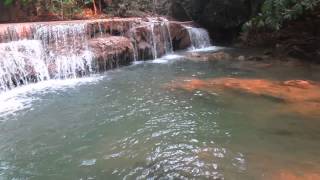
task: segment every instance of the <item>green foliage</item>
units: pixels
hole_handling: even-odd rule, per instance
[[[59,14],[64,17],[70,17],[74,14],[79,12],[81,7],[76,0],[51,0],[49,4],[48,3],[46,8],[51,12],[57,14]]]
[[[312,10],[319,4],[320,0],[266,0],[262,6],[261,11],[258,15],[245,24],[244,29],[245,30],[247,30],[253,28],[266,28],[274,30],[279,30],[286,21],[294,20],[300,17],[306,13],[307,12]]]
[[[2,3],[7,6],[15,6],[17,3],[21,5],[32,6],[36,7],[37,11],[48,12],[58,15],[59,15],[63,18],[69,18],[76,14],[79,14],[84,7],[89,5],[89,6],[93,4],[94,0],[0,0],[0,3]]]
[[[15,0],[4,0],[3,3],[3,4],[7,6],[13,4]],[[25,3],[29,2],[29,0],[20,0],[20,2]]]
[[[4,3],[5,5],[9,5],[13,3],[13,0],[4,0]]]

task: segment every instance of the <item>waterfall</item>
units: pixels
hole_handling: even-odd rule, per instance
[[[169,25],[170,25],[168,20],[164,19],[162,23],[161,24],[161,32],[164,40],[165,46],[165,54],[168,54],[173,53],[173,46],[172,39],[170,31],[170,29]]]
[[[151,38],[150,36],[151,40],[150,41],[152,45],[152,51],[153,59],[157,59],[158,56],[157,55],[158,51],[157,53],[157,45],[156,36],[154,30],[155,25],[154,22],[151,22],[150,26]]]
[[[133,45],[133,51],[134,61],[137,61],[139,57],[138,44],[136,39],[135,38],[135,31],[133,27],[130,27],[130,39]]]
[[[173,49],[172,38],[170,32],[170,24],[168,20],[164,18],[147,18],[147,21],[143,23],[143,25],[137,27],[133,27],[130,31],[130,37],[132,41],[134,49],[134,54],[135,60],[140,59],[141,60],[156,59],[161,56],[167,54],[173,53]],[[145,48],[142,51],[139,45]],[[137,36],[138,38],[140,40],[137,40]]]
[[[3,43],[0,43],[0,91],[5,91],[21,85],[51,79],[61,79],[81,77],[92,72],[92,66],[93,56],[89,49],[88,43],[87,24],[85,23],[68,23],[64,24],[54,24],[50,25],[46,24],[36,24],[29,27],[29,29],[15,25],[9,26],[3,34],[1,39]]]
[[[209,34],[206,30],[202,28],[198,28],[192,27],[187,26],[186,28],[187,28],[190,38],[191,44],[191,49],[198,49],[207,47],[211,46],[211,42]]]
[[[101,38],[103,35],[103,31],[101,23],[101,21],[96,22],[98,23],[99,31]]]
[[[43,61],[44,55],[44,50],[41,41],[33,40],[25,40],[21,41],[16,41],[8,43],[0,43],[0,91],[5,91],[24,84],[28,84],[30,82],[36,82],[48,79],[50,78],[45,62]]]
[[[162,55],[169,54],[173,52],[172,38],[170,32],[170,24],[167,19],[160,17],[155,18],[115,19],[107,19],[91,21],[75,21],[63,22],[41,23],[0,24],[0,92],[8,90],[18,86],[50,79],[61,79],[76,78],[96,73],[103,69],[106,70],[106,66],[111,67],[119,66],[119,57],[130,61],[130,58],[135,61],[140,60],[156,59]],[[200,28],[186,27],[189,33],[192,48],[202,48],[210,46],[210,39],[206,30]],[[108,38],[112,36],[121,36],[130,40],[125,43],[131,45],[132,49],[128,48],[118,49],[118,47],[108,47],[111,52],[106,52],[103,48],[107,46],[108,42],[117,43],[117,39]],[[121,51],[130,54],[129,58],[122,54]],[[97,48],[102,49],[97,58]],[[101,37],[97,44],[91,44]],[[104,62],[97,62],[99,57]]]
[[[66,24],[51,26],[46,26],[38,27],[35,35],[35,39],[41,39],[46,51],[47,51],[46,62],[47,65],[52,65],[49,68],[49,72],[52,78],[60,79],[69,78],[75,78],[90,73],[92,70],[92,63],[93,57],[89,49],[87,39],[87,26],[84,22],[79,24]]]

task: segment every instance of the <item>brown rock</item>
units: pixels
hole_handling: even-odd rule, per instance
[[[194,52],[187,54],[187,59],[194,61],[214,61],[229,60],[233,57],[232,56],[225,52],[220,51],[222,52],[206,53],[200,53]]]
[[[173,45],[174,50],[180,50],[185,49],[191,46],[191,40],[188,31],[185,27],[183,23],[179,22],[170,22],[170,33],[172,37]]]
[[[89,42],[89,46],[92,51],[94,54],[94,56],[97,61],[97,67],[99,71],[104,70],[122,65],[128,64],[134,60],[133,51],[133,46],[130,39],[129,39],[125,37],[117,36],[112,36],[108,37],[91,39]]]
[[[320,117],[320,85],[319,83],[303,80],[293,80],[281,82],[264,79],[252,79],[230,78],[216,78],[214,79],[210,79],[204,80],[196,79],[186,80],[178,82],[173,83],[170,87],[172,89],[177,89],[175,88],[183,89],[188,91],[201,90],[209,92],[215,92],[223,90],[230,90],[242,92],[259,96],[270,97],[282,100],[283,102],[283,111],[290,111],[308,117]]]

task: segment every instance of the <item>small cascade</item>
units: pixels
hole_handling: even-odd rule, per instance
[[[50,79],[64,79],[81,77],[102,71],[135,61],[141,60],[156,59],[162,56],[173,52],[173,44],[171,35],[172,27],[170,23],[167,19],[160,17],[143,19],[139,18],[117,19],[108,19],[81,21],[38,23],[6,24],[0,26],[0,92],[8,90],[18,86]],[[202,48],[210,46],[210,39],[206,30],[198,28],[179,26],[174,26],[182,29],[187,28],[188,30],[193,49]]]
[[[136,39],[135,36],[136,33],[134,28],[132,26],[130,27],[130,31],[129,33],[130,39],[132,43],[133,47],[133,51],[134,61],[138,61],[139,55],[138,44]]]
[[[103,32],[102,23],[101,21],[96,22],[98,23],[99,33],[101,37],[103,36]]]
[[[198,49],[205,48],[211,46],[211,42],[209,34],[206,29],[201,28],[189,27],[190,26],[186,27],[188,31],[190,37],[191,45],[191,49]]]
[[[92,68],[91,64],[92,64],[93,57],[89,50],[87,39],[87,25],[84,23],[80,24],[66,24],[51,26],[43,26],[38,28],[35,35],[35,39],[38,39],[42,40],[43,45],[47,51],[46,62],[50,67],[48,67],[51,77],[57,79],[73,78],[80,77],[91,72]]]
[[[8,43],[1,43],[0,46],[0,91],[5,91],[21,85],[27,84],[30,82],[36,82],[45,80],[50,78],[45,62],[43,61],[44,55],[44,50],[41,41],[33,40],[24,40],[22,41],[15,41]]]
[[[92,66],[93,56],[88,45],[88,31],[86,23],[70,23],[68,24],[34,24],[28,28],[17,25],[13,25],[8,27],[3,34],[1,39],[3,43],[0,43],[0,91],[5,91],[21,85],[51,79],[61,79],[81,77],[88,74],[92,73]]]
[[[164,18],[148,18],[148,21],[144,22],[142,26],[134,27],[130,30],[130,37],[132,41],[134,48],[134,52],[135,60],[140,59],[140,60],[155,59],[163,55],[172,53],[173,49],[172,38],[170,32],[170,25],[168,20]]]
[[[165,47],[165,54],[169,54],[173,53],[173,46],[172,37],[170,31],[170,24],[168,20],[164,18],[160,18],[161,20],[160,26],[161,30],[161,34],[163,38],[163,40]]]

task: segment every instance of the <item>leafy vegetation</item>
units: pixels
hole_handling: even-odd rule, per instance
[[[15,20],[26,18],[32,19],[33,18],[37,18],[42,20],[59,19],[78,19],[91,17],[95,15],[99,15],[104,16],[104,15],[113,16],[119,16],[123,17],[128,16],[145,16],[146,13],[154,13],[155,11],[154,0],[0,0],[0,2],[8,7],[13,7],[22,11],[29,15],[26,17],[19,17],[19,12],[18,15],[12,17],[16,17]]]
[[[105,1],[103,0],[3,0],[3,4],[7,6],[13,6],[19,4],[26,6],[34,6],[37,10],[38,11],[43,11],[47,12],[64,17],[70,17],[81,12],[81,10],[87,7],[93,8],[92,9],[95,15],[102,11],[102,1]],[[113,1],[109,0],[109,3]]]
[[[244,28],[246,28],[244,30],[255,28],[262,28],[266,29],[277,30],[281,29],[281,28],[285,22],[292,20],[294,20],[302,16],[306,13],[311,11],[318,5],[319,5],[320,0],[266,0],[262,6],[261,11],[258,15],[245,24]]]

